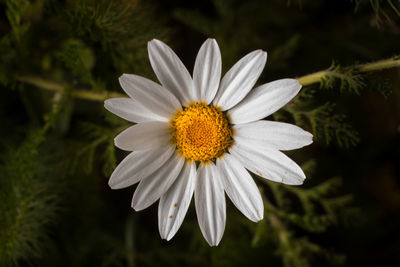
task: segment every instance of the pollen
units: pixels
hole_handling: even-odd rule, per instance
[[[216,106],[210,106],[205,103],[199,102],[201,103],[191,103],[188,107],[175,113],[175,117],[169,121],[171,126],[170,130],[172,136],[171,140],[177,147],[178,152],[188,160],[193,161],[207,162],[222,156],[233,142],[232,137],[232,130],[229,125],[229,121],[225,114],[222,113],[220,108]]]

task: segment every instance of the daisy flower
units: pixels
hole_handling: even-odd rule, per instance
[[[303,183],[305,176],[301,168],[281,151],[300,148],[311,143],[313,135],[294,125],[272,121],[262,120],[289,102],[301,89],[300,83],[294,79],[283,79],[264,84],[252,89],[266,64],[267,53],[261,50],[253,51],[241,59],[221,78],[221,55],[217,42],[213,39],[207,39],[201,47],[196,59],[192,77],[181,61],[169,46],[158,40],[153,40],[148,43],[148,51],[151,65],[161,85],[143,77],[132,74],[123,74],[119,79],[121,86],[130,98],[113,98],[105,101],[105,108],[115,114],[135,124],[122,132],[115,138],[115,145],[122,150],[133,151],[116,167],[108,183],[112,189],[124,188],[139,182],[130,205],[137,211],[147,208],[159,199],[158,210],[158,221],[160,236],[168,241],[175,235],[183,221],[193,195],[199,226],[204,237],[211,246],[218,245],[224,232],[226,220],[226,204],[225,193],[239,210],[249,219],[255,222],[262,220],[264,211],[262,198],[256,184],[248,171],[266,179],[292,185],[298,185]]]

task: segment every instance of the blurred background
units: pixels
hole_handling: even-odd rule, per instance
[[[0,0],[0,266],[332,266],[400,266],[400,68],[361,72],[353,66],[388,58],[399,59],[400,47],[400,0],[339,0],[335,1],[287,0],[211,0],[201,1],[167,0]],[[322,70],[327,70],[327,75],[302,89],[301,93],[285,107],[268,119],[294,123],[315,134],[312,146],[286,153],[301,165],[307,176],[304,185],[298,187],[281,185],[253,176],[264,197],[265,219],[258,223],[249,222],[228,200],[226,231],[219,246],[211,248],[203,238],[198,226],[193,202],[179,231],[170,242],[162,241],[158,233],[157,203],[142,212],[134,212],[129,206],[135,186],[114,192],[107,184],[111,172],[127,153],[114,148],[113,137],[130,124],[103,109],[103,100],[122,92],[117,79],[123,73],[134,73],[155,80],[147,55],[147,42],[155,37],[170,45],[191,72],[198,50],[205,38],[215,38],[221,49],[224,73],[243,56],[253,50],[262,49],[268,52],[268,62],[258,84],[286,77],[297,78]]]

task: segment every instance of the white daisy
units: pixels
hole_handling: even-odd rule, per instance
[[[113,98],[105,101],[105,108],[117,115],[136,124],[126,129],[115,138],[115,145],[123,150],[132,151],[117,167],[112,174],[108,184],[113,189],[125,188],[139,182],[132,200],[132,207],[137,211],[147,208],[159,199],[158,217],[160,234],[163,239],[170,240],[176,233],[182,223],[194,193],[196,211],[201,231],[204,237],[211,246],[218,245],[224,232],[226,217],[225,192],[234,204],[246,217],[255,222],[262,220],[264,210],[261,196],[256,184],[247,170],[267,179],[292,185],[302,184],[305,176],[301,168],[293,161],[280,151],[296,149],[312,143],[312,135],[296,126],[284,123],[262,120],[283,106],[297,94],[302,86],[296,79],[283,79],[264,84],[252,89],[266,64],[267,53],[261,50],[251,52],[236,63],[220,81],[221,69],[221,57],[219,48],[215,39],[209,39],[204,42],[197,56],[192,77],[175,53],[164,43],[158,40],[153,40],[148,43],[148,51],[151,65],[161,85],[143,77],[131,74],[123,74],[119,79],[121,86],[130,98]]]

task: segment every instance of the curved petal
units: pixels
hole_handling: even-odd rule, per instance
[[[249,170],[262,177],[273,181],[291,185],[298,185],[302,184],[305,178],[305,175],[300,167],[288,157],[280,151],[273,149],[261,149],[248,146],[247,143],[236,143],[230,150],[231,154],[235,157]]]
[[[290,101],[298,93],[301,88],[301,84],[295,79],[282,79],[280,80],[274,81],[260,86],[252,90],[248,96],[239,104],[227,112],[231,118],[231,122],[234,124],[240,124],[255,121],[266,117],[278,110]]]
[[[197,56],[194,68],[193,75],[194,88],[196,95],[196,99],[200,101],[204,101],[208,104],[212,101],[218,89],[220,81],[221,71],[221,56],[219,48],[217,42],[213,39],[207,39],[201,47]]]
[[[115,145],[119,148],[123,150],[131,151],[136,150],[145,150],[159,147],[168,145],[170,140],[169,128],[169,124],[165,122],[151,121],[153,122],[145,122],[134,125],[126,129],[116,136],[114,140]]]
[[[313,135],[306,131],[295,125],[280,122],[260,120],[255,122],[235,125],[233,126],[235,135],[234,140],[239,143],[244,142],[251,143],[251,147],[264,148],[272,148],[280,150],[288,150],[297,149],[310,144],[313,142]]]
[[[132,74],[123,74],[119,79],[120,85],[129,96],[139,102],[145,107],[155,114],[168,119],[172,117],[175,112],[182,108],[177,98],[169,91],[158,84],[150,80],[140,76]]]
[[[112,174],[109,181],[109,186],[113,189],[118,189],[127,187],[132,185],[138,182],[142,179],[147,177],[159,168],[170,158],[172,154],[175,150],[175,147],[171,146],[162,147],[150,150],[140,151],[135,151],[131,153],[121,161]]]
[[[193,81],[185,66],[171,48],[159,40],[154,39],[148,43],[148,51],[151,65],[158,79],[162,85],[173,93],[185,107],[190,101],[196,101],[194,92]]]
[[[261,73],[264,68],[267,58],[267,53],[261,50],[257,50],[250,53],[237,62],[230,70],[226,73],[221,82],[220,87],[213,101],[214,105],[217,105],[221,107],[223,111],[229,109],[234,106],[242,100],[254,86]]]
[[[161,196],[158,208],[158,215],[159,231],[162,238],[169,241],[176,233],[180,227],[188,209],[194,190],[196,178],[196,167],[194,162],[186,162],[178,177],[165,194]]]
[[[133,196],[131,207],[138,211],[142,210],[148,207],[156,201],[167,191],[181,171],[184,163],[185,159],[176,153],[168,160],[154,173],[152,175],[141,180]]]
[[[209,244],[211,246],[217,246],[222,238],[225,227],[226,217],[226,205],[224,191],[221,179],[221,173],[213,163],[206,165],[201,164],[197,171],[197,179],[195,189],[195,204],[198,221],[202,234]]]
[[[137,101],[130,98],[112,98],[104,101],[104,106],[107,110],[120,117],[126,120],[136,123],[151,121],[163,121],[168,122],[169,118],[160,116],[155,114],[141,104]]]
[[[258,189],[252,177],[237,159],[227,153],[226,152],[225,156],[217,160],[217,167],[223,171],[222,180],[225,191],[233,203],[246,217],[255,222],[260,221],[263,217],[264,210],[262,198]]]

